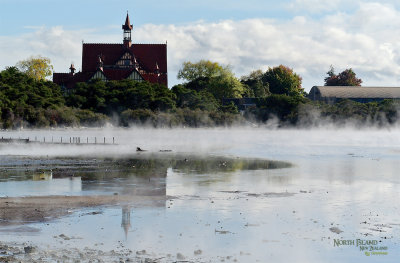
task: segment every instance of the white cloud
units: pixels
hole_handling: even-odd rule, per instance
[[[253,19],[237,21],[226,20],[215,23],[200,22],[181,26],[159,26],[149,25],[139,28],[135,33],[141,40],[146,41],[168,39],[170,55],[169,60],[170,72],[176,72],[183,60],[195,61],[201,59],[208,59],[232,65],[234,70],[239,76],[259,68],[263,69],[281,64],[290,66],[303,77],[304,87],[308,90],[314,85],[321,85],[330,65],[334,65],[339,71],[351,66],[364,81],[364,85],[399,85],[400,68],[398,64],[400,48],[399,37],[394,28],[400,28],[399,12],[385,5],[370,3],[362,6],[352,15],[340,13],[327,16],[319,20],[315,20],[304,17],[296,17],[289,21],[284,22],[265,19]]]
[[[59,72],[67,72],[71,62],[72,62],[79,67],[81,63],[82,41],[89,42],[98,42],[103,41],[108,42],[111,40],[116,39],[112,42],[119,42],[115,36],[104,35],[102,36],[97,35],[95,30],[86,30],[68,31],[59,26],[49,28],[44,26],[42,27],[33,27],[34,30],[30,33],[15,36],[0,36],[0,54],[1,58],[0,65],[1,70],[5,67],[14,65],[19,61],[27,58],[31,56],[41,55],[50,58],[55,70]]]
[[[391,6],[377,3],[368,3],[359,6],[352,14],[346,13],[330,14],[318,19],[300,16],[285,21],[268,19],[226,20],[212,23],[201,21],[180,25],[156,25],[150,24],[134,28],[133,41],[139,43],[164,43],[168,40],[169,79],[171,84],[177,84],[176,73],[184,60],[196,61],[202,59],[209,59],[224,64],[230,64],[238,77],[259,68],[266,70],[269,66],[286,65],[292,68],[303,77],[303,86],[307,91],[314,85],[321,85],[331,63],[339,71],[352,67],[359,77],[364,80],[364,85],[400,85],[400,35],[397,31],[400,27],[400,12]],[[33,55],[40,54],[51,58],[56,71],[66,71],[73,60],[79,69],[81,58],[81,41],[115,43],[121,42],[121,35],[118,31],[112,35],[103,35],[99,32],[91,30],[67,31],[60,27],[47,28],[42,27],[29,34],[9,37],[0,37],[0,53],[2,58],[0,66],[14,65],[17,61]]]

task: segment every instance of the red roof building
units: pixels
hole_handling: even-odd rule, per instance
[[[167,61],[167,44],[132,44],[131,37],[131,31],[133,27],[130,23],[129,15],[127,14],[125,22],[122,26],[123,32],[123,43],[119,44],[101,44],[83,43],[82,62],[82,71],[75,73],[75,68],[72,63],[69,73],[53,73],[53,82],[67,89],[74,87],[75,83],[80,82],[87,82],[94,79],[100,79],[106,81],[115,80],[130,79],[138,81],[147,81],[153,83],[159,83],[168,86]]]

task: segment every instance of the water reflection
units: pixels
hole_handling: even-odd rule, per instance
[[[33,175],[33,178],[31,180],[23,181],[6,181],[0,183],[0,197],[8,197],[31,196],[61,195],[77,195],[81,194],[83,190],[83,186],[82,181],[80,177],[58,178],[52,178],[50,174],[46,176],[42,174],[40,175]]]
[[[53,179],[53,175],[51,170],[50,172],[45,172],[34,174],[32,180],[35,181],[41,181],[45,180],[47,181]]]
[[[125,235],[125,240],[127,240],[129,229],[130,231],[131,225],[131,209],[130,205],[123,205],[122,208],[122,214],[121,227],[123,228]]]
[[[394,172],[398,167],[397,159],[379,161],[345,155],[338,157],[313,157],[309,159],[292,159],[296,166],[283,162],[274,162],[256,159],[234,158],[213,156],[209,157],[186,155],[163,155],[141,154],[122,158],[60,158],[52,161],[30,160],[36,164],[25,167],[10,166],[0,173],[4,175],[0,191],[5,189],[7,183],[45,184],[63,180],[65,185],[74,186],[74,180],[80,181],[81,187],[76,195],[90,195],[103,194],[129,197],[125,202],[111,206],[95,208],[99,213],[82,212],[59,219],[48,226],[37,225],[43,232],[42,236],[51,239],[55,232],[71,237],[79,237],[79,247],[90,246],[92,240],[101,240],[103,250],[115,249],[122,244],[134,252],[145,250],[159,258],[180,253],[193,262],[226,260],[228,256],[241,262],[291,261],[318,262],[333,258],[344,261],[350,257],[355,262],[363,256],[355,247],[338,248],[333,246],[333,238],[346,239],[368,238],[380,240],[390,249],[391,259],[398,254],[399,218],[395,216],[398,209],[396,204],[386,200],[396,200],[399,192],[399,180]],[[33,181],[33,175],[40,169],[53,172],[51,180]],[[139,205],[134,201],[136,196],[146,197],[144,204]],[[334,226],[344,232],[337,234],[329,231]],[[203,251],[201,260],[197,258],[195,251]],[[165,197],[156,201],[150,199],[155,196]],[[74,240],[64,240],[65,244],[73,244]],[[72,221],[75,227],[69,227]],[[134,237],[128,238],[130,232]]]
[[[291,163],[257,159],[234,158],[214,156],[210,157],[190,155],[160,154],[140,154],[130,156],[123,156],[112,158],[87,157],[83,158],[55,158],[51,160],[47,158],[3,157],[4,162],[0,164],[0,193],[7,196],[38,195],[58,194],[65,195],[111,194],[152,196],[165,196],[167,192],[167,180],[168,170],[171,169],[176,173],[200,178],[191,182],[201,185],[211,185],[223,181],[229,181],[236,172],[242,171],[264,171],[291,167]],[[277,177],[278,181],[283,178]]]

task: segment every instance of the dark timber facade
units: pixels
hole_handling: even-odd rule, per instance
[[[125,22],[122,26],[123,32],[123,43],[119,44],[110,44],[84,43],[82,50],[82,71],[75,73],[75,66],[71,65],[69,73],[53,73],[53,82],[67,89],[73,88],[76,82],[87,82],[94,79],[100,79],[105,81],[116,80],[129,79],[137,81],[146,81],[159,84],[168,85],[167,60],[167,44],[132,44],[131,33],[133,27],[130,23],[129,15],[127,14]]]

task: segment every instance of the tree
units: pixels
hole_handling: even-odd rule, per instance
[[[28,125],[46,126],[50,122],[45,118],[44,112],[64,105],[64,99],[59,86],[50,81],[39,81],[18,70],[16,67],[7,67],[6,69],[0,72],[0,111],[3,128],[17,127]]]
[[[214,96],[205,90],[200,91],[198,92],[195,90],[190,89],[181,84],[173,86],[171,90],[175,94],[176,98],[176,106],[180,108],[189,108],[193,110],[198,109],[203,110],[212,111],[217,109],[219,105],[217,101],[215,100]]]
[[[255,111],[257,118],[262,121],[266,121],[275,115],[281,123],[287,123],[296,124],[299,110],[299,106],[306,103],[307,99],[303,97],[299,96],[290,96],[283,94],[273,94],[265,98],[260,98],[256,100],[257,107]]]
[[[27,74],[29,76],[37,80],[42,80],[46,78],[47,77],[52,75],[53,66],[49,63],[51,63],[49,58],[39,56],[35,57],[31,57],[25,60],[20,61],[17,63],[17,67],[23,72]]]
[[[291,96],[299,95],[302,96],[303,94],[303,89],[301,85],[302,79],[300,76],[293,72],[293,70],[285,66],[281,65],[277,67],[269,68],[266,73],[262,76],[262,80],[264,84],[268,83],[269,87],[269,91],[274,94],[285,94]]]
[[[214,96],[214,98],[220,101],[224,98],[241,98],[245,90],[243,85],[233,74],[229,66],[222,66],[215,62],[203,60],[196,63],[184,62],[181,70],[179,70],[178,77],[180,79],[184,79],[189,82],[185,83],[186,88],[194,90],[198,92],[205,90]]]
[[[63,105],[64,103],[60,87],[50,81],[37,81],[20,72],[16,67],[9,67],[5,70],[0,72],[0,93],[5,97],[2,100],[2,104],[13,109],[14,110],[17,106],[21,107],[27,105],[37,108],[46,108],[53,105]]]
[[[207,90],[209,92],[218,100],[222,100],[224,98],[241,98],[244,91],[244,87],[240,81],[234,76],[232,72],[228,71],[221,75],[211,79],[210,83]]]
[[[333,67],[331,64],[330,69],[327,73],[328,77],[327,76],[324,80],[325,82],[325,86],[361,86],[362,80],[358,78],[357,78],[355,73],[351,68],[345,70],[337,75],[336,75]]]
[[[66,97],[67,106],[75,107],[83,109],[87,109],[95,112],[112,115],[114,113],[120,113],[128,109],[149,109],[155,111],[162,111],[174,108],[176,98],[175,94],[164,85],[150,83],[148,82],[139,82],[131,80],[110,81],[106,82],[99,80],[95,80],[88,83],[77,83],[72,91]]]
[[[262,80],[263,74],[262,70],[255,70],[257,71],[252,71],[249,75],[243,76],[241,78],[241,83],[246,87],[245,96],[248,97],[255,97],[259,98],[264,97],[270,95],[269,87],[268,83],[263,83]]]
[[[178,79],[184,79],[188,81],[188,82],[193,81],[200,78],[211,78],[220,76],[226,73],[226,72],[230,72],[230,68],[219,65],[220,64],[216,62],[212,62],[208,60],[200,60],[199,62],[195,63],[193,63],[189,61],[183,63],[183,67],[179,70],[178,75]]]

